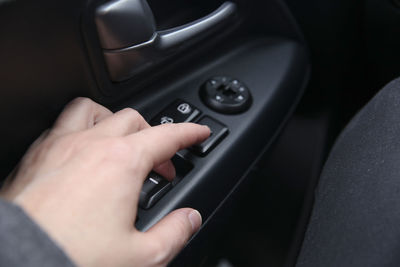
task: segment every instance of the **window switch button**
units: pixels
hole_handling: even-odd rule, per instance
[[[167,180],[161,176],[153,172],[151,172],[148,177],[145,181],[141,190],[140,195],[139,202],[139,206],[143,209],[149,209],[160,199],[172,188],[172,184]]]
[[[201,156],[204,156],[208,154],[218,143],[222,141],[229,132],[228,128],[226,126],[212,118],[208,116],[203,116],[200,120],[196,122],[197,124],[206,125],[210,128],[211,132],[210,137],[200,144],[195,145],[191,148],[193,152]]]

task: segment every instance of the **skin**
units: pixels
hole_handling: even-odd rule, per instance
[[[22,207],[50,236],[78,266],[165,266],[184,246],[188,240],[201,226],[201,217],[198,211],[189,208],[179,209],[168,215],[145,233],[137,231],[134,226],[140,189],[150,170],[154,170],[170,180],[175,176],[175,169],[169,159],[179,150],[204,140],[211,134],[208,127],[189,123],[164,125],[151,128],[137,111],[125,109],[114,114],[104,107],[86,98],[77,98],[65,107],[52,128],[42,134],[31,146],[17,167],[7,179],[0,193],[1,197]]]

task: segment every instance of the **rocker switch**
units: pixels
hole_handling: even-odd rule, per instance
[[[151,172],[145,181],[141,190],[140,195],[139,202],[139,206],[143,209],[149,209],[160,199],[172,188],[172,184],[167,180],[161,176],[153,172]]]
[[[192,151],[197,154],[201,156],[204,156],[210,152],[218,143],[222,141],[229,132],[228,128],[224,125],[216,120],[208,116],[203,116],[200,120],[196,122],[197,124],[206,125],[210,128],[211,132],[210,137],[200,144],[195,145],[192,147]]]

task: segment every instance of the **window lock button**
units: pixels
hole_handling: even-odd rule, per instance
[[[190,122],[197,118],[201,113],[198,109],[189,103],[185,101],[178,99],[166,108],[150,121],[150,124],[153,126],[170,123],[175,123]]]

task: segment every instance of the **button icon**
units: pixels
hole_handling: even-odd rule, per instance
[[[177,110],[183,114],[187,114],[191,112],[191,110],[192,110],[190,105],[186,103],[184,103],[180,104],[177,108]]]
[[[161,124],[165,124],[174,123],[174,120],[171,118],[167,116],[165,116],[161,118],[160,123]]]

